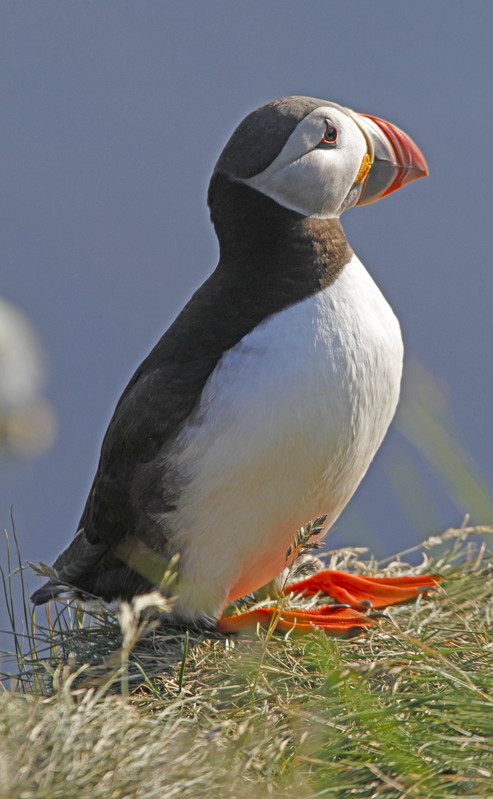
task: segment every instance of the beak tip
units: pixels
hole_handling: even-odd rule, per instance
[[[414,161],[413,166],[419,174],[415,178],[422,177],[429,177],[429,168],[427,163],[420,149],[414,144]]]

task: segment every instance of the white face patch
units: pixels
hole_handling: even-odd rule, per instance
[[[342,211],[356,203],[360,191],[355,192],[354,202],[349,201],[348,195],[353,185],[367,149],[365,138],[355,121],[342,109],[331,106],[320,106],[301,121],[290,136],[282,150],[269,167],[257,175],[243,181],[283,205],[304,215],[322,218],[338,217]],[[324,136],[328,123],[337,130],[337,141],[331,146],[322,148],[318,147]]]

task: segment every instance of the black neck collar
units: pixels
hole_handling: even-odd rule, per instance
[[[242,268],[260,275],[267,270],[272,277],[291,280],[297,277],[304,282],[306,292],[329,285],[337,276],[351,257],[352,253],[339,220],[308,217],[286,208],[260,192],[244,184],[220,173],[215,173],[211,181],[208,198],[212,219],[220,247],[220,266],[234,269],[234,264],[241,261]]]

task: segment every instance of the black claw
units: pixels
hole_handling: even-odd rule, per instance
[[[352,626],[346,630],[343,637],[347,639],[349,639],[355,637],[365,631],[367,629],[363,626],[358,625],[354,625]]]

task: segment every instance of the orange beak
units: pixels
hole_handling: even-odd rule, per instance
[[[406,184],[412,181],[429,174],[425,158],[413,140],[403,131],[396,126],[380,118],[364,114],[354,114],[355,119],[367,141],[370,158],[372,162],[362,186],[362,190],[357,205],[365,205],[376,201]]]

